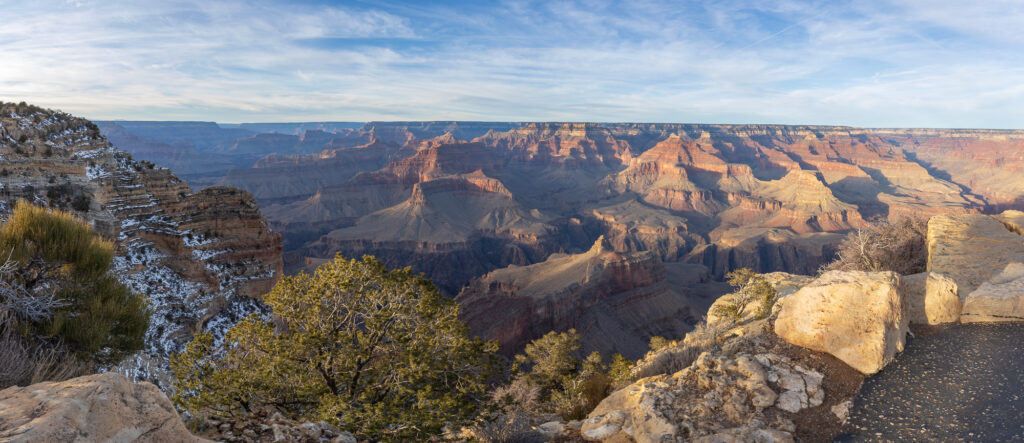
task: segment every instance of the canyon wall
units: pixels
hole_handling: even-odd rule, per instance
[[[608,250],[626,257],[642,252],[666,268],[678,265],[694,276],[706,274],[717,281],[734,268],[812,274],[832,259],[836,245],[847,234],[873,219],[983,212],[1024,206],[1024,189],[1014,177],[1024,168],[1024,131],[885,129],[822,126],[596,123],[374,122],[361,127],[242,137],[210,149],[224,155],[263,156],[248,166],[203,179],[251,191],[273,228],[284,235],[286,273],[308,270],[340,253],[349,257],[374,254],[390,267],[409,267],[430,277],[446,295],[462,295],[471,324],[509,320],[521,333],[502,342],[512,349],[545,328],[585,327],[590,312],[614,312],[585,307],[521,324],[503,317],[509,313],[618,297],[589,286],[584,295],[558,290],[536,298],[509,293],[499,297],[484,286],[501,279],[508,265],[541,273],[555,257],[585,255],[600,237]],[[637,325],[659,318],[636,316],[621,326],[638,342],[653,334],[673,332],[674,325],[646,330]],[[693,306],[683,296],[672,306],[678,312]],[[493,313],[469,306],[493,306]]]
[[[279,280],[283,268],[281,236],[271,231],[251,193],[229,187],[212,187],[195,192],[168,169],[135,160],[109,143],[92,122],[32,106],[0,105],[0,215],[5,216],[16,201],[22,198],[39,205],[69,210],[90,223],[98,234],[115,241],[114,274],[131,289],[148,297],[154,312],[146,336],[146,348],[122,363],[121,372],[166,386],[166,360],[169,353],[178,351],[197,332],[207,330],[219,332],[245,315],[262,310],[259,298]]]

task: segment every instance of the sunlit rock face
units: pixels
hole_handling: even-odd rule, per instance
[[[127,359],[119,369],[124,373],[167,387],[166,370],[167,355],[180,349],[196,332],[210,330],[221,335],[228,325],[251,312],[262,310],[259,300],[279,279],[283,269],[281,237],[270,229],[251,193],[231,187],[212,187],[195,192],[168,169],[134,159],[108,142],[93,123],[64,114],[35,108],[6,105],[0,109],[0,153],[3,170],[0,214],[6,215],[16,200],[25,199],[38,205],[68,209],[91,224],[97,233],[115,242],[114,274],[131,289],[148,297],[153,310],[145,350]]]

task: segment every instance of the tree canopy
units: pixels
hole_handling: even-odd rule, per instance
[[[414,439],[439,434],[446,424],[459,425],[468,423],[477,415],[486,392],[485,380],[495,372],[497,344],[470,337],[467,328],[458,318],[458,305],[441,295],[429,281],[407,269],[389,271],[373,257],[347,260],[340,255],[318,268],[312,276],[305,273],[283,278],[263,300],[272,308],[272,319],[253,315],[231,328],[219,344],[208,334],[200,334],[182,353],[171,357],[171,365],[177,380],[174,402],[192,413],[211,411],[224,414],[246,413],[270,405],[296,418],[328,421],[354,434],[390,440]]]

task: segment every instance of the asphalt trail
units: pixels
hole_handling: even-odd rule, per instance
[[[854,401],[848,433],[837,437],[836,441],[1024,441],[1024,323],[1008,324],[974,324],[953,326],[934,334],[910,337],[905,352],[880,373],[866,380],[860,393]]]

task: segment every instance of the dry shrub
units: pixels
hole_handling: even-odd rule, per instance
[[[509,414],[502,414],[493,420],[487,421],[476,426],[471,431],[471,440],[486,443],[535,443],[546,442],[546,438],[534,429],[530,417],[522,413],[513,413]]]
[[[891,271],[903,275],[915,274],[926,271],[927,255],[927,218],[902,216],[893,220],[879,220],[848,235],[839,245],[836,260],[823,267],[823,271],[837,270],[850,271]]]
[[[522,412],[520,413],[533,414],[540,413],[542,408],[541,397],[541,388],[537,384],[532,382],[525,377],[516,377],[510,384],[496,388],[491,394],[493,402],[497,405],[501,411],[508,414]]]
[[[657,351],[649,352],[643,359],[638,362],[633,371],[633,380],[663,374],[671,374],[690,366],[701,353],[717,348],[720,343],[720,339],[727,329],[719,324],[709,324],[706,320],[700,322],[682,341],[674,346],[667,347]]]
[[[0,310],[0,389],[12,386],[25,386],[44,381],[61,381],[90,373],[92,368],[78,359],[60,343],[53,343],[25,335],[20,332],[17,322],[8,310]]]

